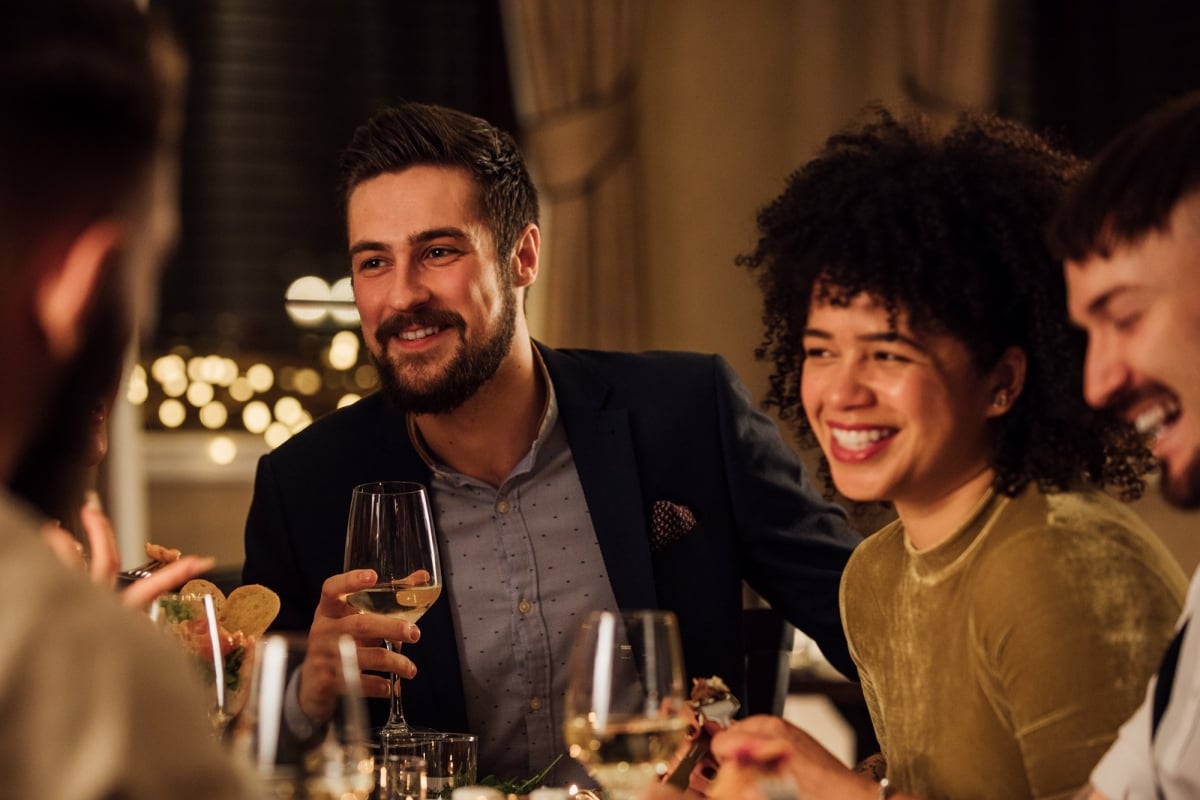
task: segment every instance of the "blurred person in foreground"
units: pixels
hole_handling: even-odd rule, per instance
[[[110,389],[131,336],[147,311],[164,252],[174,236],[175,153],[181,102],[182,60],[168,37],[131,3],[119,0],[6,0],[0,4],[0,281],[0,476],[0,594],[5,608],[0,636],[0,702],[5,712],[0,744],[0,780],[6,796],[50,798],[234,798],[250,796],[209,730],[200,689],[188,680],[189,662],[147,623],[124,610],[116,597],[62,564],[40,538],[47,515],[82,496],[82,482],[96,399]]]
[[[1152,530],[1104,488],[1128,498],[1138,495],[1153,462],[1141,436],[1115,414],[1088,408],[1080,393],[1086,338],[1068,323],[1062,269],[1044,244],[1045,226],[1079,163],[1018,125],[987,115],[963,114],[945,134],[919,116],[901,120],[875,108],[871,120],[831,137],[819,156],[791,176],[785,192],[760,214],[758,248],[740,262],[754,271],[764,292],[766,333],[763,352],[775,367],[769,401],[820,446],[835,487],[855,501],[889,501],[899,519],[864,540],[848,562],[841,586],[842,617],[883,755],[874,764],[880,784],[844,766],[802,731],[772,716],[750,718],[717,735],[712,750],[722,765],[712,793],[720,798],[764,792],[748,776],[791,787],[807,800],[893,797],[946,798],[1067,798],[1079,789],[1132,710],[1168,641],[1185,593],[1186,577]]]
[[[79,498],[72,496],[62,498],[63,505],[42,528],[42,537],[64,563],[86,572],[97,585],[110,589],[115,588],[120,570],[120,556],[116,534],[111,522],[103,509],[99,493],[94,487],[83,491],[82,506]],[[158,568],[148,576],[130,583],[120,590],[121,603],[134,611],[145,611],[155,598],[210,570],[215,564],[214,558],[184,555],[177,560]],[[108,451],[108,417],[116,398],[117,387],[115,383],[91,408],[87,443],[82,451],[81,463],[88,474],[93,474]],[[37,497],[41,492],[19,485],[13,488],[19,493]],[[36,484],[39,477],[30,474],[29,479]]]
[[[562,716],[569,650],[580,621],[592,609],[659,607],[677,612],[689,675],[720,675],[739,693],[745,671],[740,636],[743,579],[820,645],[833,664],[852,672],[837,611],[837,585],[846,559],[858,540],[840,509],[820,498],[771,420],[753,407],[745,389],[721,357],[686,353],[639,354],[553,349],[531,339],[524,301],[540,270],[537,194],[513,138],[483,120],[443,107],[409,104],[382,110],[357,130],[342,157],[342,171],[351,276],[364,340],[379,371],[384,390],[317,422],[260,461],[247,525],[244,581],[266,584],[282,597],[277,627],[357,635],[363,668],[402,675],[405,714],[410,724],[479,734],[479,774],[527,778],[565,752]],[[353,611],[344,597],[375,582],[371,570],[341,574],[351,487],[369,480],[419,481],[430,488],[445,588],[419,625]],[[300,680],[299,705],[315,710],[318,680]],[[576,764],[564,761],[552,782],[586,780]],[[366,690],[385,698],[388,680],[367,675]],[[379,645],[384,638],[403,643],[403,653],[389,654]]]
[[[1064,258],[1070,316],[1089,336],[1083,386],[1088,404],[1123,417],[1152,439],[1152,450],[1160,463],[1160,483],[1165,500],[1182,509],[1200,508],[1200,93],[1189,94],[1145,116],[1108,144],[1068,194],[1050,230],[1051,247]],[[1200,604],[1200,580],[1194,575],[1177,631],[1139,709],[1121,729],[1116,743],[1092,772],[1091,786],[1079,797],[1108,800],[1200,797],[1200,632],[1189,626]]]

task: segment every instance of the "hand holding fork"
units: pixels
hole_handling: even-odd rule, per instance
[[[55,523],[46,526],[43,531],[43,537],[63,562],[86,570],[94,584],[108,588],[115,588],[118,578],[122,578],[121,602],[128,608],[145,610],[155,598],[206,572],[214,566],[215,560],[209,557],[185,556],[169,562],[155,557],[145,564],[124,572],[119,572],[120,558],[112,525],[102,508],[98,496],[89,491],[81,512],[82,525],[87,535],[91,553],[91,562],[84,561],[81,546],[74,537]]]

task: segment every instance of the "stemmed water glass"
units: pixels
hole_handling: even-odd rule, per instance
[[[215,597],[208,593],[189,594],[164,594],[157,597],[150,606],[149,615],[155,626],[179,643],[196,665],[198,679],[207,692],[209,702],[208,715],[215,735],[221,736],[240,704],[242,672],[241,668],[247,643],[240,633],[231,634],[220,625]]]
[[[377,584],[346,597],[347,603],[362,613],[374,613],[416,622],[439,597],[442,585],[436,542],[427,493],[421,483],[382,481],[359,485],[353,489],[347,528],[344,570],[371,569],[377,573]],[[390,708],[388,721],[380,732],[382,742],[405,736],[412,730],[404,717],[400,695],[399,678],[393,675],[390,681]],[[385,641],[388,651],[398,649],[398,645]]]
[[[686,731],[684,675],[677,620],[671,612],[655,610],[595,611],[586,618],[576,637],[571,656],[565,705],[565,736],[571,756],[579,760],[614,800],[633,798],[647,784],[663,776],[683,740]]]

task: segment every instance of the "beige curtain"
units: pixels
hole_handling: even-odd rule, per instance
[[[643,272],[639,267],[637,192],[634,149],[636,135],[634,89],[639,65],[644,16],[642,0],[502,0],[508,53],[525,152],[541,192],[544,228],[541,272],[530,302],[533,333],[551,345],[634,349],[641,338],[641,290]]]
[[[900,71],[905,93],[913,104],[931,115],[948,120],[963,108],[988,110],[994,107],[998,35],[1000,15],[999,0],[904,0],[896,4],[901,34]]]

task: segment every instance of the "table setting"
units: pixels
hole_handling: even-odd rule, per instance
[[[664,781],[685,789],[694,766],[707,754],[707,718],[726,724],[738,705],[718,678],[708,679],[701,694],[686,692],[678,623],[672,612],[652,609],[590,612],[575,634],[569,662],[563,731],[568,750],[533,776],[508,781],[477,774],[478,740],[471,732],[437,731],[410,725],[404,715],[399,675],[388,678],[389,715],[382,728],[370,729],[358,658],[358,643],[347,634],[328,641],[301,634],[267,633],[280,603],[266,587],[242,586],[227,596],[206,581],[191,581],[177,594],[161,596],[152,606],[151,619],[196,659],[198,676],[208,693],[214,735],[222,738],[258,783],[264,800],[571,800],[631,800],[653,781]],[[355,486],[347,518],[344,571],[370,569],[376,573],[376,585],[348,594],[344,600],[356,613],[381,615],[416,622],[442,593],[442,576],[427,490],[421,484],[381,481]],[[300,707],[300,671],[316,664],[336,693],[324,703],[315,723]],[[601,788],[543,786],[559,759],[568,756],[580,762]],[[395,652],[401,645],[385,640],[386,649]]]

